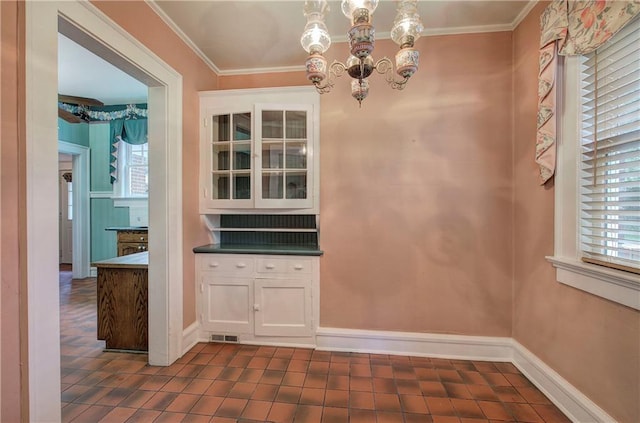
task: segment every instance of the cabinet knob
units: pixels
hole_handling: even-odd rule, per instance
[[[268,263],[265,267],[268,269],[274,269],[275,267],[275,265],[270,263],[269,265]]]
[[[209,267],[215,268],[219,266],[219,263],[215,262],[211,263],[209,263]]]
[[[253,310],[256,311],[260,311],[260,305],[258,304],[254,304],[253,306]]]
[[[299,264],[296,264],[294,267],[295,270],[301,270],[303,269],[303,265]]]
[[[140,238],[140,241],[144,241],[144,237],[142,235]]]
[[[142,250],[143,247],[142,246],[138,246],[138,248],[137,248],[139,251]]]
[[[246,266],[246,264],[244,263],[237,263],[236,266],[238,268],[245,268]]]

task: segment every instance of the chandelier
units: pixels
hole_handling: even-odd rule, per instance
[[[415,41],[420,37],[423,27],[417,8],[417,0],[398,0],[397,12],[391,31],[391,38],[400,48],[395,57],[395,75],[392,61],[385,57],[375,62],[372,56],[375,39],[375,29],[372,23],[372,16],[380,0],[342,0],[342,12],[353,24],[347,34],[350,46],[350,55],[345,63],[335,61],[327,67],[327,61],[323,55],[331,44],[331,39],[324,21],[324,16],[329,10],[327,0],[305,0],[304,13],[307,20],[301,39],[302,46],[309,54],[306,63],[307,78],[312,82],[320,94],[330,92],[334,85],[335,78],[343,75],[345,70],[351,78],[351,94],[360,104],[369,94],[369,84],[368,77],[375,71],[383,76],[389,85],[394,89],[402,90],[410,78],[418,69],[419,51],[414,48]]]

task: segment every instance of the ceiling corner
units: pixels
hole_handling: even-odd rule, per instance
[[[200,59],[217,75],[221,74],[220,70],[202,51],[180,28],[162,9],[155,0],[144,0],[146,3],[163,21]]]

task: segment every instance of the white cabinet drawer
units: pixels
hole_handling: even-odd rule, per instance
[[[274,258],[261,258],[257,260],[257,267],[256,271],[259,273],[271,274],[274,273],[286,273],[288,269],[288,260],[284,259]]]
[[[311,274],[312,270],[312,265],[311,260],[301,258],[295,259],[267,258],[262,258],[257,260],[257,267],[256,272],[262,274],[286,274],[292,276],[298,274]]]
[[[243,275],[251,276],[254,271],[254,259],[250,256],[242,256],[232,257],[213,254],[209,254],[201,259],[201,270],[224,274]]]

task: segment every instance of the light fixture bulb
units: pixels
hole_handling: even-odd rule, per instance
[[[401,0],[398,5],[397,12],[391,32],[391,37],[393,41],[401,47],[412,47],[420,36],[424,28],[417,10],[417,0]]]
[[[304,14],[307,19],[307,23],[305,27],[300,41],[303,48],[309,53],[318,53],[322,54],[330,47],[331,39],[324,21],[324,15],[328,10],[328,6],[326,0],[307,0],[305,3]]]
[[[353,21],[354,17],[354,12],[360,9],[366,9],[369,15],[373,14],[378,4],[379,0],[342,0],[342,4],[341,6],[343,14],[349,19]]]

